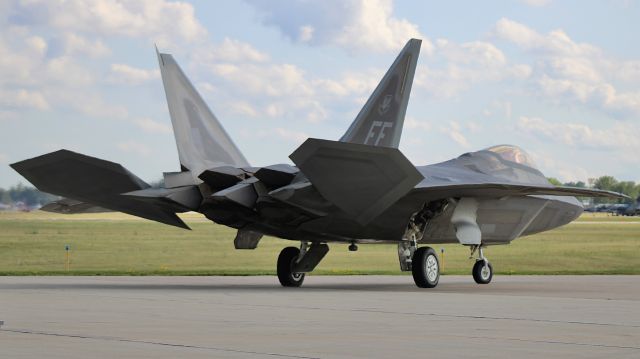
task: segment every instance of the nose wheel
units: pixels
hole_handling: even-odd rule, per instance
[[[492,266],[488,261],[482,260],[478,260],[474,265],[472,270],[472,274],[474,279],[477,284],[487,284],[491,282],[493,275],[493,270]]]
[[[477,284],[487,284],[491,282],[493,275],[493,269],[491,264],[485,256],[484,258],[483,250],[482,246],[472,247],[472,256],[477,249],[479,257],[476,261],[473,267],[472,271],[472,275],[474,279]]]

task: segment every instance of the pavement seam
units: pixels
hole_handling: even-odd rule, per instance
[[[117,337],[70,334],[51,332],[37,331],[25,329],[0,329],[0,332],[10,332],[20,334],[38,335],[83,339],[110,341],[129,343],[145,344],[172,347],[195,349],[201,349],[226,352],[230,352],[242,354],[260,355],[286,358],[309,359],[321,359],[318,357],[314,357],[294,355],[275,353],[251,351],[235,349],[203,346],[161,342],[121,338]]]
[[[534,343],[549,344],[571,345],[580,346],[597,347],[617,349],[623,349],[640,350],[640,347],[628,346],[611,345],[603,344],[582,343],[578,342],[569,342],[549,340],[540,340],[530,339],[516,338],[502,337],[480,336],[461,336],[451,335],[451,336],[470,339],[478,339],[499,340],[503,340]]]

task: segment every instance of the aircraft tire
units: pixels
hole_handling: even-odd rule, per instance
[[[493,275],[493,269],[491,263],[487,261],[487,267],[488,271],[485,270],[484,261],[482,260],[477,260],[473,267],[472,274],[474,279],[477,284],[487,284],[491,282]]]
[[[293,273],[292,269],[295,261],[298,257],[300,253],[299,249],[295,247],[285,247],[280,253],[277,263],[277,273],[279,281],[283,287],[300,287],[304,281],[305,275],[304,273]]]
[[[412,259],[412,273],[416,286],[423,288],[433,288],[437,286],[440,274],[440,268],[438,259],[435,251],[430,247],[421,247],[416,250]]]

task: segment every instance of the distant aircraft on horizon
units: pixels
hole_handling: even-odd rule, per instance
[[[309,138],[289,156],[295,165],[277,164],[264,167],[252,167],[234,143],[170,54],[157,53],[180,160],[180,171],[164,173],[164,188],[153,188],[119,164],[65,150],[61,150],[12,164],[13,168],[42,191],[66,197],[42,209],[65,213],[109,210],[122,212],[182,228],[189,228],[175,213],[198,211],[214,222],[237,229],[235,249],[255,249],[264,234],[298,242],[301,246],[284,248],[278,258],[277,271],[280,284],[289,287],[301,286],[307,272],[312,271],[327,253],[331,242],[351,243],[349,250],[356,250],[360,243],[397,243],[401,271],[411,271],[417,287],[431,288],[439,284],[440,264],[436,252],[430,247],[418,244],[457,243],[470,247],[472,257],[478,255],[471,274],[477,283],[486,284],[492,280],[493,268],[482,250],[490,245],[507,244],[519,237],[553,229],[571,222],[583,212],[583,206],[574,196],[627,198],[623,194],[593,189],[553,186],[534,165],[529,155],[517,146],[501,145],[465,154],[445,162],[415,167],[398,149],[422,40],[410,39],[402,50],[351,125],[338,141]]]

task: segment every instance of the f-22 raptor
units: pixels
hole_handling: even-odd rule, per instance
[[[338,141],[309,138],[289,156],[295,165],[279,164],[256,168],[251,166],[170,54],[157,53],[179,155],[180,171],[164,173],[164,188],[153,188],[119,164],[66,150],[61,150],[12,164],[13,168],[41,190],[65,198],[44,208],[53,211],[67,213],[107,210],[122,212],[182,228],[189,228],[175,213],[197,211],[217,223],[237,229],[235,249],[255,249],[264,234],[301,243],[282,249],[277,262],[278,279],[284,287],[298,287],[329,251],[329,243],[350,243],[350,251],[365,243],[397,243],[400,270],[411,271],[417,287],[434,288],[439,282],[440,265],[437,253],[430,247],[420,244],[459,243],[470,247],[472,259],[477,257],[471,273],[478,284],[490,283],[494,270],[482,250],[489,245],[507,244],[516,238],[556,228],[575,220],[584,209],[575,196],[596,197],[625,197],[621,194],[593,189],[553,186],[534,165],[529,155],[517,146],[501,145],[465,154],[445,162],[416,167],[398,150],[421,42],[411,38],[401,51],[351,125]]]

